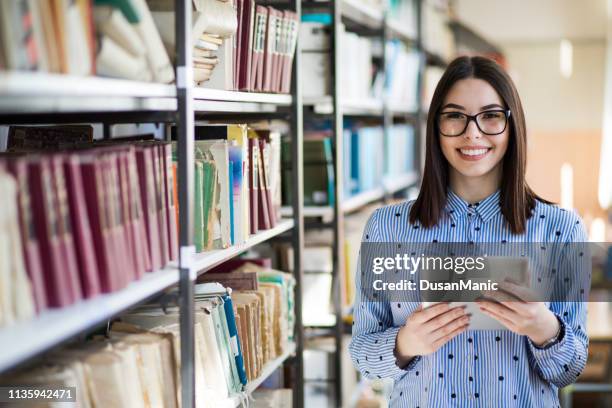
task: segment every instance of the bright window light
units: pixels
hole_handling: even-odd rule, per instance
[[[561,198],[560,203],[562,208],[569,209],[573,209],[573,169],[570,163],[564,163],[561,167],[560,171],[561,191]]]
[[[563,39],[560,43],[560,71],[561,75],[565,78],[570,78],[572,74],[573,68],[573,47],[571,42],[567,39]]]

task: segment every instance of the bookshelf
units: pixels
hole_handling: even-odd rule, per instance
[[[178,187],[179,207],[179,260],[157,271],[149,273],[121,290],[76,303],[68,307],[47,311],[31,319],[0,330],[0,374],[26,364],[35,357],[73,339],[86,335],[122,312],[163,294],[167,288],[179,286],[181,373],[180,371],[181,406],[194,406],[195,397],[194,302],[194,286],[197,276],[257,245],[289,233],[293,249],[293,272],[295,279],[295,341],[283,355],[268,363],[261,377],[249,383],[244,393],[250,394],[273,372],[286,363],[291,363],[294,407],[303,407],[301,299],[303,232],[302,107],[300,87],[300,48],[298,40],[289,94],[251,93],[208,89],[196,87],[184,78],[192,78],[193,69],[191,43],[192,0],[175,0],[176,71],[178,80],[170,85],[97,77],[82,77],[24,72],[0,72],[0,124],[101,123],[106,127],[118,123],[164,123],[177,125]],[[194,125],[196,116],[222,115],[236,122],[250,122],[252,112],[257,119],[276,118],[279,110],[289,126],[292,143],[291,159],[294,164],[290,177],[295,199],[292,217],[280,221],[275,227],[253,235],[244,243],[221,250],[195,254],[193,239],[194,223]],[[289,0],[282,5],[301,16],[301,1]],[[241,404],[240,398],[228,401],[233,407]]]
[[[171,265],[157,271],[145,274],[142,279],[132,282],[125,288],[116,292],[102,295],[59,309],[51,309],[44,312],[29,321],[20,322],[12,326],[7,330],[0,330],[0,347],[5,351],[0,353],[0,373],[27,361],[56,346],[104,323],[127,309],[152,297],[177,284],[179,280],[177,265]]]
[[[208,270],[228,260],[229,260],[246,251],[254,246],[267,241],[279,235],[292,229],[294,225],[294,220],[289,218],[283,220],[277,225],[270,229],[259,232],[253,235],[244,243],[232,246],[225,249],[208,251],[196,254],[194,254],[190,268],[198,274],[204,273]]]
[[[420,179],[420,158],[422,127],[425,121],[421,106],[424,68],[427,62],[422,45],[422,0],[415,0],[416,30],[412,30],[391,17],[384,11],[355,0],[344,0],[337,2],[304,2],[304,9],[310,12],[328,12],[332,17],[330,39],[331,95],[304,100],[304,107],[311,107],[314,115],[326,115],[332,119],[333,169],[335,202],[333,206],[308,206],[304,208],[304,216],[322,219],[323,225],[333,230],[333,271],[332,286],[333,314],[322,317],[315,330],[322,327],[329,328],[324,335],[333,337],[335,345],[333,370],[336,380],[342,376],[340,350],[345,329],[340,282],[344,274],[344,215],[358,211],[371,203],[383,201],[417,184]],[[344,24],[347,30],[366,37],[374,38],[385,44],[387,40],[398,39],[415,49],[421,55],[416,90],[418,103],[415,111],[401,104],[391,99],[386,91],[382,99],[362,99],[358,100],[342,97],[340,93],[341,73],[339,67],[341,62],[340,41],[342,30],[340,23]],[[385,135],[395,123],[408,123],[414,125],[414,171],[393,178],[385,177],[379,187],[347,197],[343,193],[343,120],[352,117],[381,121]],[[334,386],[335,406],[342,406],[347,399],[342,394],[341,381],[332,381]],[[379,69],[384,73],[390,58],[384,45]],[[291,209],[284,207],[283,215],[292,215]],[[321,223],[313,223],[314,228],[321,228]]]

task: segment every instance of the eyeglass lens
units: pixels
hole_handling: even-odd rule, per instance
[[[502,133],[505,130],[507,118],[505,112],[501,111],[485,111],[476,115],[476,122],[480,131],[488,135],[494,135]],[[467,128],[469,119],[467,115],[459,112],[446,112],[439,115],[439,129],[442,134],[448,136],[458,136],[464,133]]]

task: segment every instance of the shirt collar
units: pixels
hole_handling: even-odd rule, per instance
[[[457,195],[449,188],[447,191],[447,201],[445,209],[450,215],[453,218],[464,216],[467,216],[471,213],[481,218],[483,222],[486,222],[501,211],[500,200],[500,190],[498,190],[492,194],[477,203],[471,204],[465,201]]]

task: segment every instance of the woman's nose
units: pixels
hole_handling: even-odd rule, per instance
[[[466,139],[478,139],[482,137],[482,134],[479,129],[475,120],[470,120],[466,129],[464,136]]]

